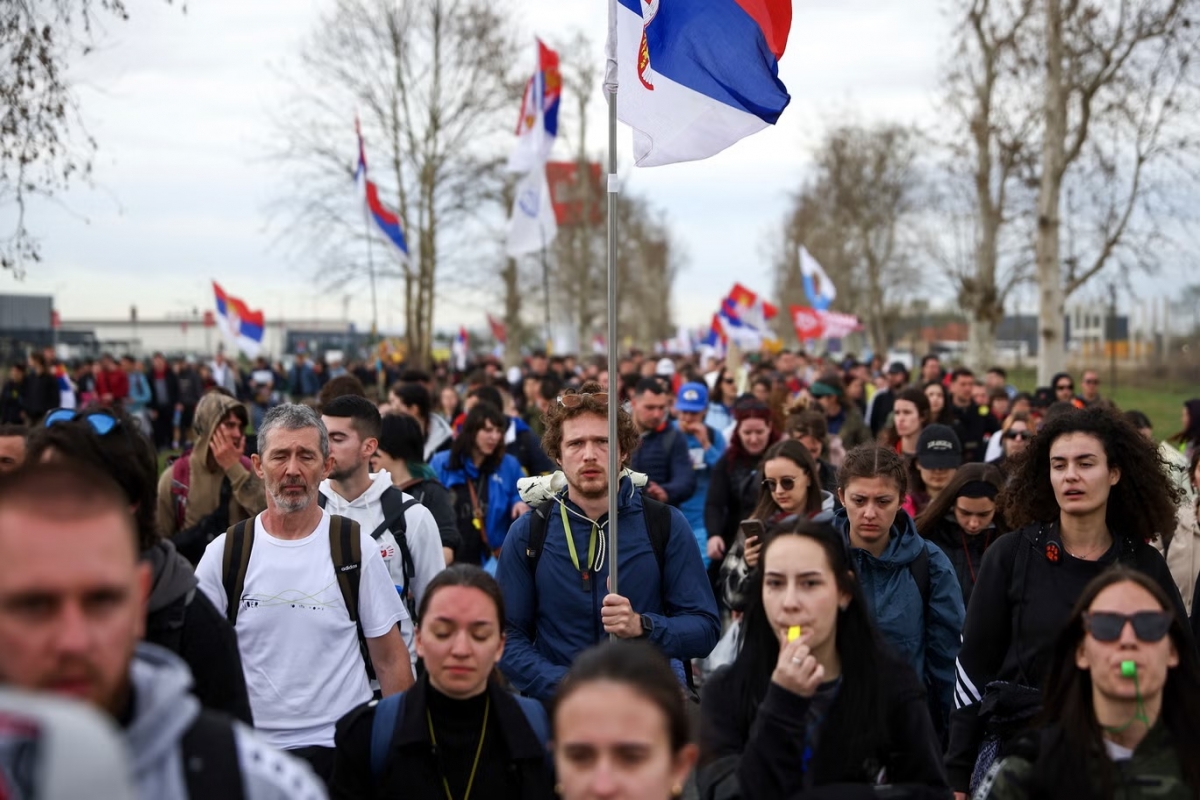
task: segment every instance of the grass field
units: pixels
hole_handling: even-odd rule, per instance
[[[1108,370],[1100,370],[1102,396],[1112,399],[1122,410],[1140,410],[1152,420],[1155,437],[1161,440],[1177,433],[1181,427],[1181,411],[1184,401],[1200,396],[1200,386],[1137,377],[1130,373],[1122,373],[1117,376],[1117,385],[1114,392]],[[1036,385],[1036,373],[1032,370],[1009,370],[1009,381],[1023,391],[1031,391]],[[1077,391],[1081,389],[1078,374],[1076,379]]]

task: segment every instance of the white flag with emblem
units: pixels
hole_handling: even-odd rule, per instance
[[[539,169],[535,169],[526,174],[517,185],[506,247],[508,255],[515,258],[548,247],[557,233],[557,225],[544,165]]]

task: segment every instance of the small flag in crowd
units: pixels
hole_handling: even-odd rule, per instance
[[[791,0],[610,0],[607,88],[617,84],[618,118],[633,127],[635,164],[645,167],[708,158],[747,136],[774,124],[791,100],[778,75],[778,61],[784,51],[791,24]]]
[[[227,294],[218,283],[213,280],[212,284],[215,296],[216,312],[222,334],[228,343],[250,357],[256,357],[262,344],[265,327],[264,315],[261,310],[253,311],[240,299]]]
[[[768,327],[767,323],[778,314],[778,308],[764,300],[761,296],[739,283],[735,284],[728,297],[737,307],[739,316],[742,321],[761,332],[768,332]]]
[[[398,214],[385,206],[379,197],[377,184],[367,178],[367,167],[364,144],[359,123],[357,119],[355,123],[359,153],[355,177],[356,184],[361,182],[364,191],[367,210],[379,229],[397,249],[402,257],[406,259],[409,254],[405,235]]]
[[[809,253],[802,244],[799,248],[800,266],[804,288],[810,303],[814,309],[825,310],[831,306],[837,295],[836,288],[820,264]]]
[[[452,344],[451,349],[455,364],[455,369],[460,372],[465,371],[467,367],[469,348],[469,338],[465,327],[461,326]]]
[[[509,158],[508,169],[513,172],[524,173],[542,167],[548,158],[557,136],[559,107],[562,89],[562,78],[559,68],[559,56],[538,39],[536,43],[537,53],[537,65],[525,88],[516,133],[519,142]]]
[[[516,257],[545,249],[557,234],[557,224],[547,179],[546,167],[543,163],[539,168],[529,172],[517,184],[506,249],[509,256]]]
[[[800,341],[840,338],[864,329],[861,321],[854,315],[801,306],[790,306],[790,311],[797,336]]]
[[[492,336],[498,344],[503,345],[507,344],[507,332],[505,324],[501,321],[494,318],[491,314],[487,314],[487,320]]]

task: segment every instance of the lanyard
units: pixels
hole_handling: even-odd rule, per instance
[[[598,526],[593,521],[589,540],[588,561],[584,568],[581,568],[573,539],[573,536],[565,503],[560,503],[560,510],[566,539],[571,560],[576,570],[580,572],[582,589],[585,593],[591,591],[590,579],[592,566],[594,562],[598,531]]]

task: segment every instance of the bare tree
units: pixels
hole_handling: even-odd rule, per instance
[[[918,248],[918,200],[922,195],[924,179],[918,165],[920,135],[911,128],[890,124],[867,127],[850,123],[830,129],[816,151],[814,179],[795,196],[785,231],[784,260],[777,264],[777,282],[785,302],[791,302],[799,282],[797,247],[802,243],[826,269],[838,290],[838,305],[861,316],[874,352],[886,352],[906,297],[920,282],[914,259]]]
[[[968,362],[978,369],[986,369],[994,362],[997,328],[1003,319],[1008,296],[1017,285],[1028,277],[1032,250],[1024,229],[1014,231],[1013,225],[1028,216],[1028,187],[1033,171],[1034,150],[1028,144],[1038,125],[1038,110],[1025,88],[1011,78],[1024,73],[1021,46],[1029,33],[1035,0],[966,0],[955,35],[955,45],[947,68],[945,100],[955,128],[948,143],[950,206],[947,216],[953,217],[958,207],[966,207],[970,246],[963,249],[947,242],[946,231],[938,231],[931,248],[956,283],[959,305],[969,318]],[[960,176],[965,177],[962,203],[956,195]],[[954,255],[945,255],[948,246]]]
[[[478,216],[482,208],[499,202],[504,178],[500,167],[512,110],[519,96],[519,83],[510,76],[514,41],[504,4],[479,0],[338,0],[321,19],[299,54],[304,77],[294,79],[292,97],[277,116],[278,145],[272,154],[291,169],[295,179],[288,196],[275,206],[286,220],[286,231],[318,265],[318,276],[330,284],[402,275],[405,295],[406,347],[411,364],[427,364],[433,339],[433,313],[438,285],[447,269],[461,273],[486,255],[485,232]],[[404,263],[376,244],[372,252],[359,198],[350,182],[355,162],[352,114],[361,113],[371,177],[378,182],[386,204],[396,208],[408,237],[409,259]]]
[[[1154,262],[1144,245],[1160,238],[1152,213],[1144,213],[1139,226],[1138,211],[1149,212],[1156,183],[1180,177],[1171,168],[1182,165],[1191,182],[1195,143],[1192,131],[1197,120],[1196,36],[1191,23],[1197,9],[1197,0],[1043,0],[1040,39],[1031,44],[1026,58],[1042,53],[1042,133],[1037,211],[1036,256],[1039,296],[1039,381],[1045,382],[1064,366],[1064,314],[1066,297],[1113,263],[1153,268]],[[1061,200],[1064,186],[1073,178],[1090,200],[1085,206],[1094,236],[1086,258],[1061,259]]]
[[[53,198],[78,180],[89,181],[97,142],[86,130],[78,96],[67,75],[69,62],[92,51],[95,31],[103,18],[123,20],[129,18],[123,0],[4,0],[0,5],[0,207],[12,221],[7,234],[0,238],[0,269],[9,269],[21,277],[27,263],[40,261],[40,240],[26,225],[27,206],[34,197]]]

